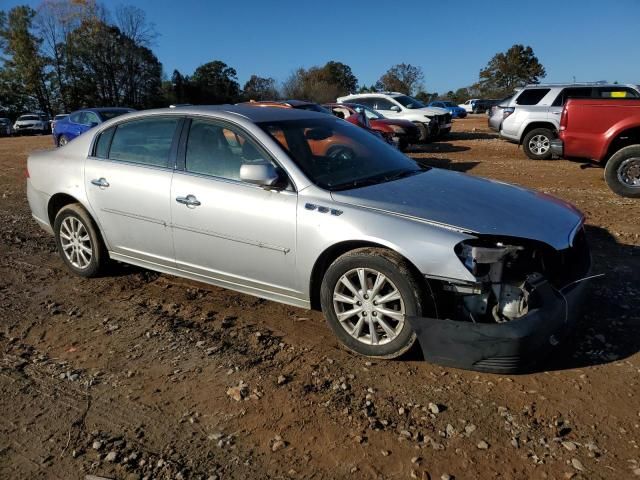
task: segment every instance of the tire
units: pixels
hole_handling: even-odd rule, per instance
[[[364,356],[389,359],[398,357],[410,351],[416,343],[416,335],[405,316],[420,316],[422,312],[422,294],[416,277],[405,260],[394,252],[380,248],[362,248],[348,252],[334,261],[325,273],[321,288],[321,306],[327,322],[340,341],[347,349]],[[375,280],[381,274],[385,277],[378,294],[373,298],[369,296],[375,286]],[[338,316],[351,310],[350,305],[355,309],[362,309],[361,313],[348,315],[339,320]],[[364,274],[367,293],[363,293],[360,279]],[[385,297],[389,299],[383,304],[375,304],[374,299],[380,299]],[[343,281],[345,277],[356,291],[350,290]],[[397,299],[391,296],[395,291],[398,295]],[[362,303],[358,307],[357,300]]]
[[[550,129],[546,128],[537,128],[528,132],[525,136],[522,143],[524,152],[531,160],[549,160],[552,156],[550,141],[556,137],[555,133]]]
[[[57,143],[59,148],[60,147],[65,145],[70,142],[69,141],[68,137],[64,135],[61,135],[58,139]]]
[[[604,176],[606,183],[613,192],[623,197],[636,198],[640,198],[640,145],[632,145],[623,148],[616,152],[608,161],[605,167]]]
[[[79,203],[65,205],[56,215],[54,225],[54,232],[56,244],[62,260],[73,273],[87,278],[96,276],[102,271],[108,260],[108,254],[100,234],[94,222],[86,210]]]

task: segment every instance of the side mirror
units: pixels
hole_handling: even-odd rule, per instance
[[[254,163],[245,163],[241,165],[240,172],[240,180],[244,182],[261,186],[267,188],[276,188],[280,180],[280,176],[272,163],[262,160],[260,160]]]
[[[399,106],[395,105],[394,105],[390,107],[390,110],[396,112],[400,112],[401,110]]]

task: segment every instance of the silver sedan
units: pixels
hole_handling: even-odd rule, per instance
[[[205,282],[298,307],[321,309],[339,340],[350,350],[370,357],[395,358],[419,344],[427,360],[472,369],[507,372],[525,368],[565,336],[579,306],[590,262],[579,211],[560,200],[525,189],[449,171],[423,167],[365,131],[335,117],[307,111],[246,106],[187,107],[130,113],[99,125],[58,150],[30,155],[28,162],[28,199],[35,220],[55,237],[62,260],[75,274],[87,277],[97,276],[109,259]]]

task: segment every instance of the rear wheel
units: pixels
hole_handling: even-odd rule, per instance
[[[90,216],[80,204],[69,204],[61,209],[56,216],[54,224],[55,239],[60,256],[69,269],[80,276],[91,277],[95,276],[102,270],[108,259],[108,254],[98,230]]]
[[[416,336],[405,316],[420,316],[422,312],[421,292],[417,280],[404,259],[390,250],[378,248],[364,248],[348,252],[334,261],[325,274],[321,289],[321,303],[323,312],[330,326],[338,338],[348,349],[366,356],[382,358],[395,358],[402,355],[411,349],[416,341]]]
[[[640,145],[632,145],[621,149],[610,158],[606,165],[604,175],[606,183],[612,191],[621,196],[635,198],[640,198]]]
[[[536,128],[527,133],[524,138],[522,143],[524,152],[530,159],[537,160],[547,160],[552,157],[551,146],[551,140],[555,138],[555,134],[551,129],[543,128]]]

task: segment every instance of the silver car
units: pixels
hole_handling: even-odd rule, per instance
[[[188,107],[131,113],[104,123],[55,151],[32,154],[28,160],[28,200],[36,222],[54,235],[62,259],[71,271],[86,278],[98,274],[109,259],[205,282],[299,307],[321,309],[339,340],[352,351],[372,357],[393,358],[409,351],[418,341],[427,359],[451,366],[505,372],[525,368],[563,338],[578,310],[589,267],[589,256],[583,230],[583,215],[568,204],[544,194],[454,172],[423,167],[364,130],[332,116],[301,110],[244,106]]]

